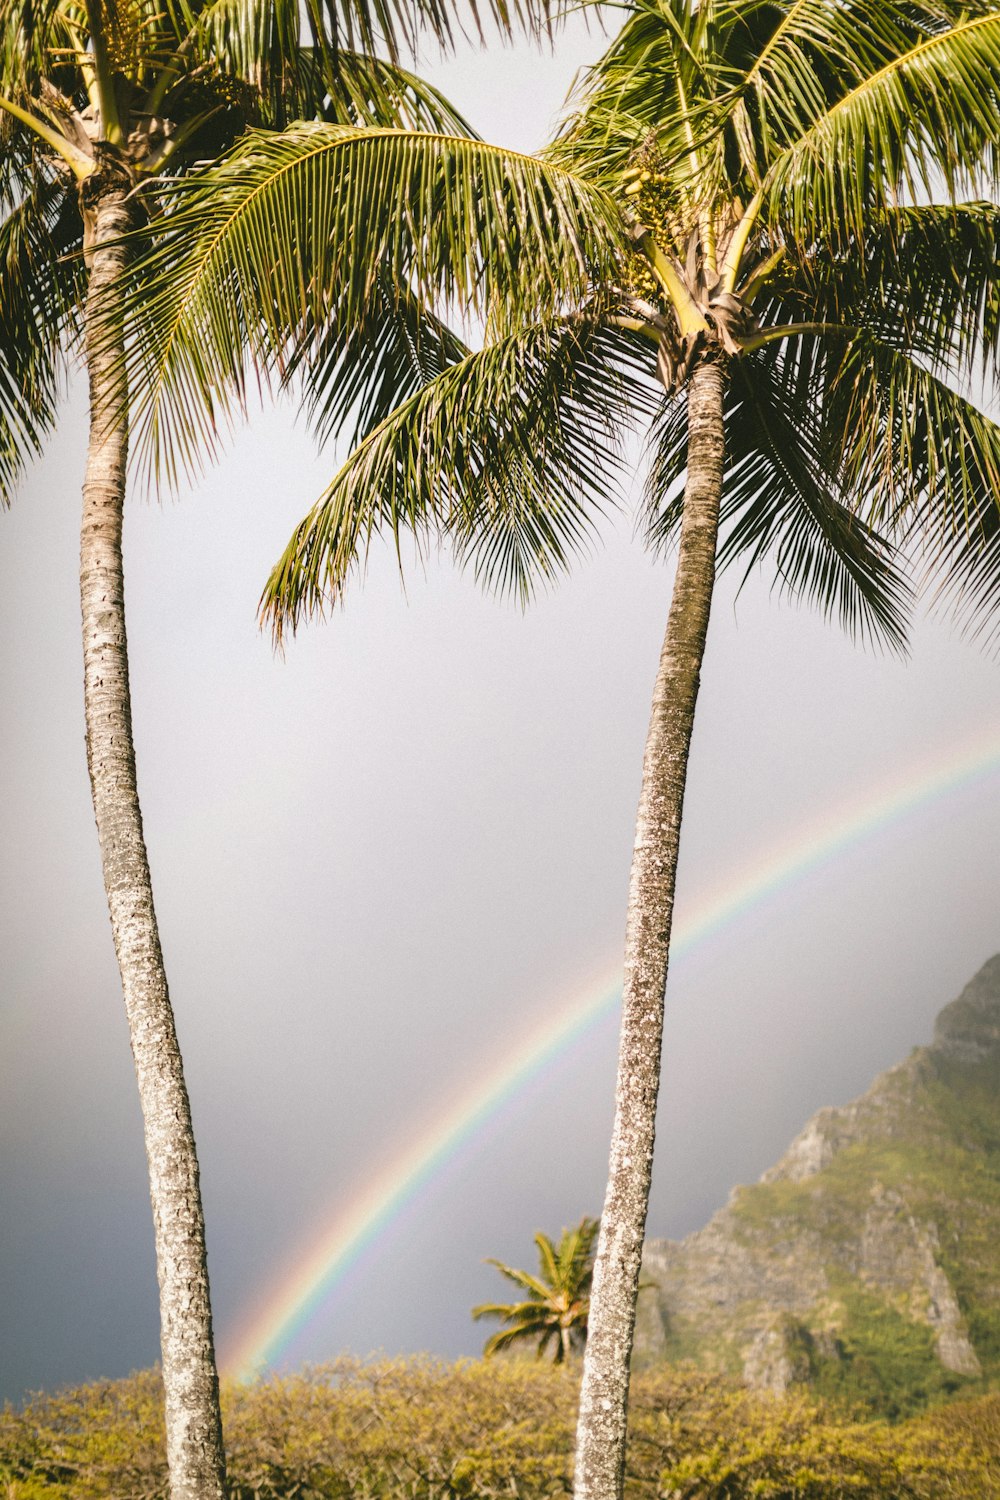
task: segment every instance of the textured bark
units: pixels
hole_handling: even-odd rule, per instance
[[[724,454],[723,405],[724,361],[704,357],[691,376],[688,392],[689,430],[688,467],[677,569],[647,735],[629,891],[622,1022],[608,1183],[595,1261],[578,1421],[574,1493],[577,1500],[620,1500],[623,1490],[629,1369],[652,1166],[666,980],[681,819],[691,736],[714,582]]]
[[[106,330],[115,326],[115,280],[125,261],[125,248],[115,240],[131,227],[127,177],[108,161],[84,185],[90,271],[86,314],[90,409],[90,439],[84,488],[81,542],[81,601],[84,645],[87,754],[104,877],[143,1114],[160,1291],[161,1343],[171,1500],[223,1500],[225,1475],[198,1168],[188,1100],[158,935],[137,788],[130,708],[121,547],[127,444],[115,347]]]

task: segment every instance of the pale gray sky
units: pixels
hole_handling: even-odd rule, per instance
[[[279,662],[255,626],[255,603],[268,569],[335,462],[315,455],[288,405],[259,415],[197,493],[161,508],[137,500],[129,511],[126,564],[140,780],[160,918],[201,1153],[218,1332],[223,1349],[341,1200],[542,1015],[613,967],[621,950],[628,862],[648,701],[668,602],[670,569],[644,555],[627,518],[606,530],[604,547],[526,615],[485,598],[444,559],[411,578],[404,599],[391,561],[378,556],[341,616],[305,631]],[[157,1358],[156,1293],[138,1109],[101,883],[84,760],[75,549],[85,426],[77,395],[56,440],[0,527],[7,568],[0,604],[4,684],[0,1130],[0,1394],[125,1372]],[[1000,944],[1000,777],[935,802],[818,870],[727,929],[676,970],[669,992],[665,1083],[650,1231],[683,1234],[772,1161],[815,1107],[848,1098],[930,1032],[931,1018]],[[732,580],[719,589],[699,709],[681,874],[681,909],[833,807],[903,778],[910,767],[1000,728],[998,666],[939,622],[920,626],[907,664],[866,655],[820,619],[771,597],[765,576],[734,602]],[[467,1309],[501,1290],[484,1255],[530,1264],[535,1229],[552,1231],[600,1209],[611,1107],[615,1038],[607,1027],[493,1127],[382,1239],[296,1349],[313,1360],[351,1349],[475,1353],[484,1338]],[[467,57],[433,72],[485,134],[526,148],[541,143],[575,68],[597,45],[577,33],[549,59],[520,50]]]

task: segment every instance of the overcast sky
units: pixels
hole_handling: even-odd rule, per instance
[[[379,555],[341,615],[308,629],[278,661],[255,625],[255,602],[272,561],[336,464],[331,452],[317,457],[288,405],[258,415],[197,493],[162,508],[135,500],[127,521],[126,560],[138,768],[161,927],[200,1147],[217,1330],[223,1352],[338,1204],[540,1018],[614,968],[621,954],[629,855],[648,705],[669,596],[670,567],[643,554],[628,516],[606,528],[602,547],[527,614],[483,597],[445,558],[409,578],[404,598],[391,560]],[[79,396],[0,530],[3,549],[3,835],[0,1129],[0,1395],[127,1372],[157,1359],[157,1303],[140,1119],[101,880],[84,757],[76,563],[85,424]],[[802,879],[677,965],[669,988],[665,1083],[649,1230],[678,1236],[700,1225],[736,1182],[756,1178],[818,1106],[847,1099],[929,1034],[934,1014],[1000,945],[1000,777],[934,802]],[[920,625],[907,663],[867,655],[814,615],[781,602],[762,575],[735,600],[733,579],[722,582],[712,624],[694,743],[679,894],[680,911],[831,809],[904,779],[909,768],[1000,728],[997,665],[939,621]],[[554,1232],[601,1207],[612,1101],[615,1037],[605,1026],[506,1116],[387,1233],[312,1325],[295,1355],[319,1361],[344,1349],[475,1353],[485,1335],[468,1308],[502,1291],[484,1256],[530,1265],[534,1230]],[[472,56],[432,71],[485,135],[526,148],[542,143],[576,66],[597,49],[581,32],[543,60],[521,50]]]

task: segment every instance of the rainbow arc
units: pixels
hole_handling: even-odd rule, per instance
[[[345,1275],[468,1142],[472,1142],[510,1101],[516,1100],[546,1068],[594,1030],[620,1004],[620,974],[609,973],[553,1012],[411,1139],[411,1143],[374,1172],[354,1199],[337,1205],[329,1220],[300,1252],[235,1340],[225,1364],[228,1373],[242,1380],[254,1378],[281,1359],[321,1311]],[[748,867],[707,894],[674,932],[670,959],[675,963],[751,910],[842,853],[924,807],[1000,770],[1000,735],[992,734],[957,752],[913,766],[890,786],[837,808],[796,831]]]

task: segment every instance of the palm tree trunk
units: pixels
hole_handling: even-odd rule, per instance
[[[677,570],[658,671],[646,744],[629,892],[622,1021],[609,1175],[594,1268],[578,1420],[574,1500],[620,1500],[623,1490],[629,1369],[652,1166],[666,980],[681,819],[690,743],[713,589],[724,456],[723,404],[725,369],[722,359],[709,359],[694,369],[688,389],[689,430],[686,485]]]
[[[214,1356],[203,1220],[195,1142],[157,928],[137,788],[130,705],[121,548],[127,455],[127,417],[123,410],[120,369],[122,337],[108,337],[118,314],[116,283],[127,256],[119,237],[133,227],[126,175],[105,162],[84,185],[84,207],[92,258],[86,310],[87,357],[90,389],[90,426],[81,536],[81,600],[84,648],[87,754],[104,877],[143,1114],[160,1292],[161,1346],[171,1500],[223,1500],[225,1483],[218,1382]]]

